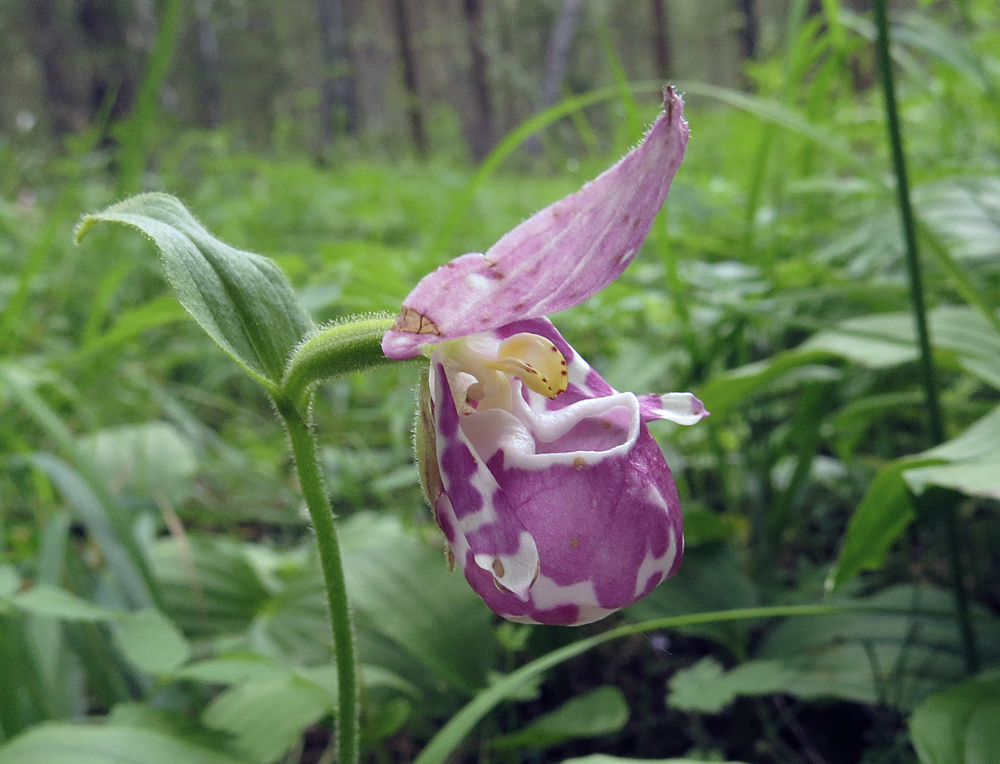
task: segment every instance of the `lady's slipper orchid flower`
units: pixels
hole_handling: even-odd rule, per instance
[[[469,583],[494,611],[512,621],[569,625],[593,622],[642,598],[678,568],[684,543],[676,484],[646,423],[659,418],[692,425],[708,414],[689,392],[639,396],[617,392],[573,350],[544,315],[581,303],[620,276],[646,238],[683,156],[688,134],[680,98],[669,87],[664,94],[665,110],[638,147],[600,177],[516,227],[484,254],[464,254],[424,277],[404,301],[402,311],[381,345],[386,356],[397,360],[427,354],[432,362],[421,395],[416,447],[423,481],[437,521]]]

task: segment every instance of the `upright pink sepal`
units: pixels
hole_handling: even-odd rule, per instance
[[[403,309],[394,326],[383,338],[382,348],[387,358],[400,359],[419,356],[422,346],[495,329],[523,319],[538,317],[582,303],[616,279],[632,260],[650,230],[684,154],[689,130],[682,116],[683,102],[671,87],[664,91],[665,109],[639,145],[614,166],[575,193],[551,205],[505,235],[484,254],[467,253],[425,276],[403,302]]]

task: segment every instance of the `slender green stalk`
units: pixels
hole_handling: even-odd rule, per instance
[[[935,446],[945,440],[945,434],[941,406],[935,377],[916,234],[916,224],[911,205],[906,165],[896,99],[891,56],[887,0],[874,0],[874,10],[877,33],[876,45],[887,120],[888,135],[896,180],[897,198],[905,244],[913,311],[920,353],[921,372],[932,438]],[[958,544],[956,508],[951,502],[944,511],[945,537],[957,618],[962,632],[966,669],[971,673],[978,669],[978,657],[973,633]]]
[[[278,401],[278,410],[287,425],[300,484],[314,528],[328,599],[332,626],[338,678],[337,748],[339,764],[354,764],[358,761],[359,725],[359,701],[354,639],[341,555],[331,508],[327,498],[319,466],[316,442],[308,423],[294,406],[286,402]]]

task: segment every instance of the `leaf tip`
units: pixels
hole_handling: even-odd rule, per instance
[[[73,239],[75,245],[80,245],[84,237],[99,219],[95,216],[91,214],[83,216],[77,224],[74,230]]]

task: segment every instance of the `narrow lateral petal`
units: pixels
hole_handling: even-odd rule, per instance
[[[642,419],[646,422],[662,419],[668,420],[681,425],[694,425],[709,415],[702,401],[689,392],[675,392],[664,394],[642,395],[638,396]]]
[[[418,356],[423,345],[491,330],[523,319],[538,317],[577,305],[604,288],[624,271],[648,234],[683,157],[688,137],[688,127],[682,116],[682,101],[671,87],[664,92],[665,109],[639,145],[614,166],[576,192],[546,208],[505,235],[484,254],[472,253],[456,258],[423,278],[403,302],[403,309],[394,326],[383,338],[383,351],[388,358],[400,359]]]

